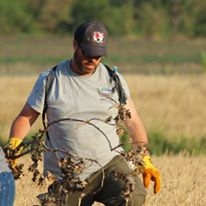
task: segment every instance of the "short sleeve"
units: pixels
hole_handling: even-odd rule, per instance
[[[44,108],[45,96],[45,87],[47,75],[49,74],[49,71],[45,72],[42,72],[39,76],[35,83],[29,96],[27,100],[27,102],[30,106],[32,108],[36,111],[40,113],[42,113]]]

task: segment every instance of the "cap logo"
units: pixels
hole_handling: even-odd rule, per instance
[[[93,40],[97,43],[103,43],[104,41],[104,33],[98,32],[99,31],[93,33]]]

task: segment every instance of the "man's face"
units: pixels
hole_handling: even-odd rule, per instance
[[[74,57],[75,63],[77,68],[75,68],[75,73],[80,74],[78,75],[83,75],[90,74],[94,73],[97,67],[101,61],[101,56],[96,57],[92,57],[90,58],[85,55],[83,51],[79,45],[75,45],[77,46],[74,46],[75,51],[74,52]]]

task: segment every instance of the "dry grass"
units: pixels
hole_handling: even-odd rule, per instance
[[[4,137],[2,138],[5,139],[8,137],[9,131],[10,126],[13,120],[20,111],[24,104],[28,95],[29,95],[31,89],[33,85],[35,80],[38,77],[34,76],[28,76],[24,77],[14,76],[3,76],[1,77],[0,78],[0,92],[1,96],[0,107],[1,108],[0,113],[0,137]]]
[[[156,129],[160,129],[164,130],[168,137],[179,136],[183,136],[199,138],[206,134],[205,120],[206,118],[206,109],[205,111],[206,100],[205,96],[206,92],[206,75],[176,75],[170,76],[146,75],[124,74],[125,77],[128,83],[137,108],[148,130]],[[8,133],[11,122],[17,114],[23,105],[32,87],[37,76],[28,76],[24,77],[12,76],[4,76],[0,78],[0,91],[1,95],[0,108],[0,136],[6,138]],[[39,122],[34,128],[35,129],[40,126]]]
[[[165,155],[157,158],[153,158],[155,163],[160,169],[162,177],[162,189],[160,193],[154,196],[151,189],[149,190],[147,202],[146,206],[177,206],[175,205],[182,206],[202,206],[206,205],[206,195],[204,179],[206,178],[206,160],[205,156],[193,157],[189,157],[181,155],[175,156],[167,156]]]
[[[125,75],[131,90],[131,93],[134,98],[137,107],[148,129],[159,128],[165,131],[168,136],[175,136],[179,135],[193,137],[197,138],[201,137],[206,134],[205,119],[206,121],[206,109],[204,109],[206,102],[205,94],[206,94],[206,75],[188,75],[158,76],[129,75]]]
[[[154,195],[152,190],[152,186],[150,185],[145,206],[206,206],[206,193],[205,189],[206,169],[206,159],[204,156],[194,157],[190,157],[184,156],[181,154],[177,156],[169,156],[153,157],[154,164],[160,169],[162,178],[162,185],[161,192],[155,195]],[[17,192],[15,202],[15,206],[32,206],[38,202],[36,196],[37,195],[46,190],[46,186],[42,187],[39,187],[32,183],[30,174],[26,174],[22,179],[16,182]],[[23,162],[29,162],[24,159]],[[94,204],[97,206],[98,204]]]
[[[189,137],[199,137],[206,134],[205,120],[206,118],[206,111],[204,108],[206,101],[205,95],[206,91],[206,86],[205,75],[201,76],[189,76],[185,75],[179,76],[157,76],[129,75],[125,75],[131,89],[131,93],[134,98],[137,107],[147,128],[147,129],[158,128],[163,128],[168,136],[184,134]],[[206,159],[204,156],[194,157],[189,157],[181,155],[175,156],[164,156],[158,157],[153,157],[154,162],[160,170],[162,175],[162,189],[160,193],[156,195],[152,195],[152,187],[149,188],[146,206],[172,206],[176,205],[185,206],[201,206],[206,205],[205,181],[206,177]],[[8,77],[0,77],[0,91],[1,95],[0,108],[0,136],[7,137],[9,128],[12,120],[17,114],[23,105],[37,76],[17,77],[18,76]],[[16,182],[17,190],[15,206],[30,206],[35,204],[37,195],[45,190],[45,188],[40,188],[31,182],[30,174],[26,173],[24,177]],[[33,129],[33,131],[41,126],[39,121]],[[21,160],[26,163],[26,159]]]

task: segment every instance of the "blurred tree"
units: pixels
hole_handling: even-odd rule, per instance
[[[1,0],[0,3],[0,33],[3,34],[10,34],[12,35],[19,32],[29,32],[31,29],[32,23],[31,25],[32,17],[26,10],[25,3],[17,0],[8,1],[6,0]]]
[[[32,33],[36,33],[40,31],[41,31],[41,27],[40,25],[39,18],[45,5],[47,1],[48,0],[20,0],[24,3],[25,6],[25,10],[30,14],[32,19],[30,23],[31,31]]]
[[[181,0],[171,0],[169,6],[169,11],[171,19],[171,23],[173,35],[176,35],[180,30],[180,26],[181,20],[180,18],[182,10]]]
[[[32,14],[33,18],[36,19],[39,17],[42,12],[42,9],[45,5],[47,1],[48,0],[21,0],[26,6],[27,11]]]
[[[183,3],[182,22],[181,28],[183,33],[185,34],[193,37],[202,36],[206,37],[206,28],[205,30],[206,24],[206,11],[205,13],[206,7],[206,1],[187,0],[181,0],[185,3]]]
[[[164,37],[169,35],[171,31],[169,30],[171,29],[170,27],[168,13],[161,7],[153,6],[152,4],[146,3],[144,4],[142,4],[142,6],[138,8],[137,15],[137,28],[138,26],[141,30],[141,34],[146,37],[151,38],[160,36]]]
[[[164,37],[173,34],[177,34],[181,33],[190,36],[197,37],[199,36],[206,37],[206,1],[188,0],[100,0],[96,1],[92,0],[60,0],[14,0],[10,1],[6,0],[0,0],[0,34],[15,34],[19,32],[26,33],[42,32],[63,33],[71,32],[80,22],[91,19],[96,19],[106,24],[109,30],[111,35],[126,35],[135,34],[136,36],[140,34],[150,37],[155,36],[159,36]]]
[[[82,22],[87,20],[96,19],[102,22],[105,17],[106,16],[110,14],[109,11],[109,1],[107,0],[98,0],[100,1],[87,0],[81,1],[83,0],[76,0],[72,6],[71,13],[71,14],[73,21],[73,27],[75,27]]]
[[[203,1],[201,5],[198,6],[195,17],[194,24],[194,36],[203,36],[201,37],[205,36],[206,38],[206,1]]]
[[[56,0],[47,0],[43,5],[42,3],[41,13],[38,14],[37,18],[42,29],[50,32],[59,33],[63,32],[68,31],[70,25],[72,21],[70,14],[70,11],[73,0],[60,0],[62,1]]]
[[[121,35],[130,33],[133,29],[134,25],[134,9],[132,5],[133,4],[127,3],[128,4],[122,3],[125,1],[118,2],[117,4],[117,1],[112,1],[112,3],[108,0],[101,0],[97,1],[89,0],[80,1],[82,0],[78,0],[74,3],[72,11],[73,24],[73,28],[81,22],[86,20],[95,19],[103,22],[107,27],[111,35]]]
[[[128,3],[120,6],[121,5],[115,6],[110,6],[109,13],[104,18],[104,22],[107,26],[108,30],[110,31],[111,35],[127,35],[131,34],[134,30],[135,25],[134,12],[134,7],[132,6],[133,5]]]

